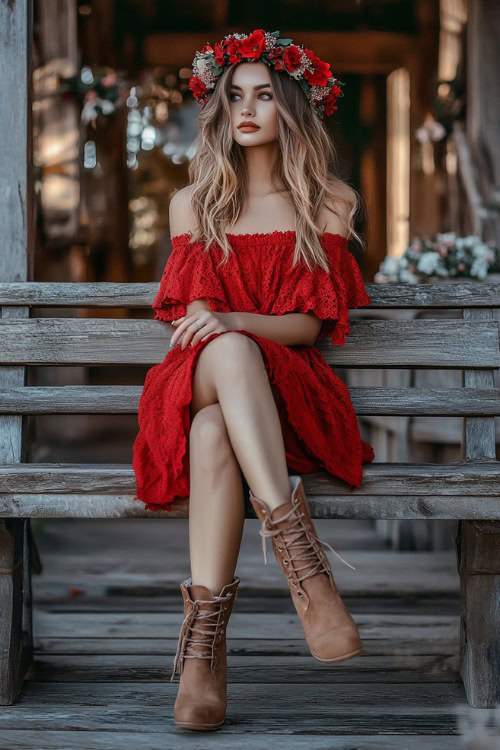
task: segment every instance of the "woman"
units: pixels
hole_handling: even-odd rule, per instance
[[[180,683],[174,710],[174,723],[189,729],[215,729],[224,723],[227,700],[226,628],[241,579],[234,576],[247,507],[260,519],[265,563],[267,535],[284,573],[311,652],[318,661],[333,663],[362,653],[357,626],[341,599],[328,560],[318,538],[310,514],[300,474],[322,469],[356,487],[362,483],[362,464],[375,458],[371,446],[362,441],[347,387],[331,370],[314,344],[319,335],[340,346],[349,330],[348,309],[369,303],[357,264],[347,248],[356,209],[356,193],[332,174],[333,147],[322,119],[336,110],[335,101],[342,92],[329,67],[309,50],[271,33],[256,29],[251,35],[230,34],[212,48],[209,44],[195,55],[190,87],[201,106],[196,154],[190,165],[190,185],[176,193],[169,204],[172,248],[153,307],[156,318],[175,326],[166,360],[148,371],[139,408],[140,431],[133,446],[137,496],[150,510],[167,509],[180,500],[189,498],[191,577],[181,584],[185,613],[171,679],[180,663]]]

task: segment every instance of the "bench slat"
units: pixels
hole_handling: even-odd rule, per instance
[[[500,503],[498,498],[477,496],[442,496],[438,494],[426,496],[413,495],[395,496],[385,495],[333,496],[327,499],[307,493],[313,518],[332,519],[338,518],[363,520],[372,519],[413,519],[428,520],[433,519],[500,520]],[[11,518],[188,518],[186,502],[179,503],[179,507],[171,512],[164,511],[150,512],[141,501],[133,501],[133,493],[109,494],[105,495],[94,492],[83,494],[66,493],[56,494],[24,494],[10,493],[0,496],[0,517]]]
[[[0,282],[0,305],[22,305],[46,307],[124,307],[133,308],[150,307],[159,288],[159,282],[135,283],[97,282]],[[500,307],[500,287],[498,283],[464,281],[456,284],[384,284],[366,283],[365,287],[372,301],[366,308],[431,308]]]
[[[317,345],[329,364],[340,367],[373,368],[377,367],[466,368],[496,368],[500,367],[498,322],[491,320],[453,320],[359,320],[351,322],[351,332],[343,347],[332,347],[328,340],[318,338]],[[160,321],[144,320],[88,318],[32,318],[27,320],[0,320],[0,364],[85,365],[139,364],[152,365],[163,361],[174,327]]]
[[[433,416],[500,416],[500,388],[410,388],[358,387],[354,386],[349,388],[354,409],[358,415],[401,416],[406,415]],[[59,386],[19,387],[0,390],[0,414],[136,414],[143,386],[72,386]]]
[[[325,495],[335,494],[352,498],[361,495],[427,495],[440,494],[449,496],[462,495],[500,497],[500,461],[486,459],[481,461],[450,462],[445,464],[375,463],[364,465],[363,486],[351,490],[349,485],[325,472],[304,475],[304,483],[312,494]],[[0,465],[0,487],[2,493],[60,493],[88,492],[111,494],[130,493],[135,491],[135,478],[132,466],[128,464],[21,463]]]

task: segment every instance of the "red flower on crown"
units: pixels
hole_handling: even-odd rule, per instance
[[[195,53],[189,87],[195,97],[204,107],[218,80],[227,67],[244,61],[260,60],[277,71],[286,73],[300,84],[313,109],[321,119],[337,110],[336,101],[343,94],[340,88],[343,84],[333,75],[329,63],[323,61],[311,50],[301,45],[296,44],[290,39],[280,38],[280,31],[267,32],[262,29],[256,29],[248,35],[236,33],[226,35],[222,40],[213,46],[209,43],[205,44],[200,51]]]
[[[322,61],[309,49],[305,49],[305,52],[314,67],[314,71],[306,70],[304,73],[304,77],[311,85],[326,86],[331,75],[330,68],[330,64]]]
[[[291,45],[286,47],[283,55],[285,68],[290,72],[297,70],[300,66],[301,62],[301,57],[299,48],[295,45]]]
[[[191,76],[188,84],[195,98],[199,98],[205,95],[207,91],[205,84],[201,80],[201,79],[196,76]]]
[[[250,34],[247,39],[241,41],[240,50],[242,57],[249,58],[259,58],[261,54],[265,51],[265,39],[263,30],[259,29]]]

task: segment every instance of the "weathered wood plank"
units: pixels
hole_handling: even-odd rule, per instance
[[[435,738],[431,736],[405,736],[403,743],[401,736],[380,734],[376,736],[351,734],[345,737],[337,736],[289,735],[282,739],[278,733],[272,733],[272,746],[277,750],[365,750],[406,750],[457,750],[457,735],[441,735]],[[81,750],[114,750],[118,747],[122,750],[136,750],[138,736],[136,731],[124,732],[119,730],[110,732],[88,731],[70,731],[5,730],[1,736],[9,750],[31,750],[35,747],[47,750],[60,750],[73,746]],[[254,737],[248,731],[238,736],[236,727],[230,734],[217,732],[217,748],[232,750],[257,750],[261,741],[261,734]],[[155,733],[146,730],[140,732],[141,743],[150,750],[166,750],[170,739],[178,744],[180,740],[177,728],[173,726]],[[189,750],[206,750],[211,745],[204,732],[202,738],[189,738]]]
[[[487,521],[478,523],[461,521],[457,541],[458,568],[460,575],[462,602],[460,640],[460,669],[469,704],[478,708],[495,708],[500,702],[500,523]]]
[[[463,459],[496,458],[495,433],[495,421],[493,417],[467,417],[463,422]],[[462,376],[462,386],[467,387],[476,387],[494,390],[494,370],[485,371],[475,368],[464,370]],[[492,316],[491,310],[463,310],[463,319],[470,321],[477,320],[486,321],[491,320]]]
[[[274,681],[285,684],[354,684],[379,683],[382,678],[385,684],[436,683],[461,683],[459,668],[459,653],[451,655],[386,655],[380,656],[362,655],[345,663],[340,663],[328,673],[308,654],[296,656],[265,655],[266,669],[272,671]],[[87,655],[41,655],[36,657],[25,679],[40,682],[124,682],[128,681],[159,682],[170,679],[173,665],[173,655],[154,656],[138,655],[110,655],[105,653],[93,656]],[[262,683],[262,663],[258,656],[233,655],[228,653],[228,664],[232,683]]]
[[[31,600],[25,602],[23,595],[23,579],[27,571],[24,564],[29,561],[25,554],[26,520],[12,520],[0,521],[0,646],[0,705],[11,705],[18,696],[26,670],[32,658],[33,646],[31,624]]]
[[[117,655],[126,656],[130,655],[167,656],[176,654],[177,637],[149,638],[118,638],[80,637],[75,634],[65,637],[35,636],[35,659],[43,659],[48,655]],[[458,647],[456,638],[450,639],[432,636],[427,627],[422,637],[405,638],[403,625],[395,636],[392,630],[392,637],[372,639],[365,638],[363,642],[365,655],[382,657],[387,655],[408,656],[458,656]],[[311,656],[304,638],[290,638],[286,637],[271,640],[254,638],[238,638],[233,636],[227,640],[227,655],[252,656],[262,658],[270,656]]]
[[[179,607],[179,576],[170,576],[162,581],[156,576],[157,585],[148,586],[145,573],[134,576],[134,584],[128,587],[125,582],[126,572],[122,574],[123,586],[117,585],[108,586],[104,572],[99,585],[98,576],[89,566],[88,579],[83,570],[77,574],[79,592],[72,596],[68,580],[74,577],[74,573],[64,570],[57,584],[55,577],[45,585],[42,580],[37,580],[35,604],[40,608],[54,613],[101,612],[125,613],[134,612],[176,612]],[[459,612],[459,597],[454,592],[456,587],[454,580],[448,595],[428,594],[418,591],[417,582],[428,571],[435,573],[430,566],[417,571],[407,596],[402,593],[403,572],[390,592],[384,595],[383,579],[386,566],[379,565],[378,555],[372,554],[373,566],[359,564],[360,553],[350,551],[349,555],[359,572],[363,567],[363,581],[356,583],[354,573],[349,580],[340,574],[338,567],[334,571],[345,603],[351,611],[360,614],[378,613],[407,615],[411,613],[455,615]],[[238,602],[239,612],[293,613],[294,609],[285,581],[281,578],[281,585],[268,586],[268,570],[265,578],[259,581],[259,591],[247,590],[240,584]],[[100,596],[88,589],[95,583],[100,589]],[[448,572],[445,568],[443,578],[449,580]],[[373,583],[373,592],[369,592],[369,583]],[[248,567],[244,561],[245,572]]]
[[[93,282],[2,282],[0,286],[0,305],[10,306],[23,305],[42,307],[120,307],[139,308],[151,306],[158,291],[159,282],[137,283]],[[456,284],[384,284],[366,283],[365,287],[372,302],[362,309],[413,308],[435,308],[500,307],[500,292],[498,284],[486,281],[481,283],[464,281]]]
[[[440,494],[445,496],[500,497],[500,461],[486,460],[451,462],[446,464],[424,463],[391,463],[375,462],[364,466],[362,486],[353,488],[345,482],[323,471],[303,475],[305,490],[311,496],[348,496],[352,499],[359,496],[408,495],[421,495],[424,504],[427,495]],[[129,493],[134,489],[135,477],[132,466],[127,464],[99,464],[7,463],[0,466],[0,477],[2,493],[91,493],[102,494]]]
[[[318,339],[317,345],[327,362],[336,367],[374,368],[381,367],[414,367],[451,369],[473,367],[477,369],[500,367],[499,344],[499,326],[495,320],[439,320],[360,320],[352,322],[350,333],[343,347],[332,347],[328,340]],[[168,351],[169,342],[175,328],[161,321],[102,318],[32,318],[27,320],[0,320],[0,361],[5,364],[86,365],[136,364],[152,365],[162,362]]]
[[[338,493],[328,498],[308,496],[312,518],[317,519],[355,519],[359,520],[376,519],[454,519],[458,516],[463,519],[475,520],[486,519],[500,519],[499,497],[463,496],[446,497],[438,494],[426,495],[386,496],[374,495],[342,496]],[[8,493],[0,495],[0,518],[47,518],[60,519],[79,518],[83,519],[144,518],[184,519],[189,517],[187,503],[181,501],[178,508],[169,511],[150,511],[141,503],[133,500],[133,494],[107,495],[90,492],[83,494],[70,494],[66,493],[50,494],[39,493],[25,494]],[[255,518],[247,513],[246,518]]]
[[[32,0],[0,3],[0,129],[2,136],[0,143],[0,280],[10,283],[25,283],[31,275],[33,265],[34,231],[32,151]],[[17,697],[32,651],[30,620],[31,613],[29,557],[26,550],[26,521],[0,521],[0,705],[11,705]],[[23,443],[23,433],[26,428],[26,419],[19,416],[0,416],[0,462],[17,462],[26,460],[26,447]],[[0,389],[24,386],[26,381],[24,366],[0,367]],[[26,325],[30,307],[7,308],[0,305],[0,320],[5,325]]]
[[[469,704],[478,708],[495,707],[500,701],[500,523],[472,523],[462,519],[459,524],[456,542],[457,558],[461,587],[460,669]],[[495,422],[493,417],[467,417],[463,422],[463,459],[496,458],[495,431]],[[484,371],[473,369],[463,371],[463,386],[470,387],[494,388],[494,370]],[[462,312],[464,320],[487,320],[492,318],[491,310],[481,309],[469,309]]]
[[[438,735],[456,733],[456,707],[464,702],[463,686],[457,683],[396,685],[371,683],[367,685],[347,684],[332,690],[332,684],[303,684],[300,689],[301,731],[318,735],[400,733]],[[6,708],[0,712],[0,730],[14,729],[20,726],[34,730],[44,729],[130,731],[164,731],[171,726],[173,709],[178,683],[166,681],[159,683],[51,683],[49,691],[45,683],[27,682],[20,705]],[[297,734],[297,686],[274,683],[272,674],[263,668],[261,684],[228,683],[228,708],[224,734],[246,731],[286,734]]]
[[[453,387],[417,388],[350,387],[350,397],[357,415],[399,416],[404,415],[435,416],[487,416],[500,415],[500,388]],[[143,386],[90,386],[33,386],[5,388],[0,390],[0,414],[137,414],[139,401],[143,390]]]
[[[171,637],[177,636],[182,620],[182,612],[170,613],[153,612],[143,613],[53,613],[35,609],[35,618],[37,637],[74,637],[77,631],[80,637],[93,638],[111,637],[118,638],[126,637],[157,638],[159,633]],[[354,612],[353,616],[358,626],[362,639],[396,639],[401,636],[407,639],[435,637],[441,639],[451,639],[458,637],[459,615],[438,615],[358,614]],[[232,615],[227,630],[228,638],[243,638],[250,633],[254,639],[261,638],[278,641],[285,636],[289,638],[303,638],[303,630],[296,613],[241,613],[235,610]]]
[[[66,612],[98,607],[105,611],[139,611],[142,598],[142,611],[176,611],[178,607],[179,585],[186,577],[189,564],[188,519],[178,520],[176,526],[170,528],[168,519],[155,521],[161,541],[149,534],[147,528],[137,529],[138,524],[144,526],[143,520],[130,519],[127,523],[135,526],[135,537],[149,539],[149,549],[125,540],[123,549],[128,550],[132,544],[136,553],[132,559],[123,559],[115,544],[104,554],[89,549],[87,556],[66,552],[63,563],[58,555],[45,552],[46,563],[43,577],[36,582],[36,603],[53,612],[56,600]],[[331,558],[337,582],[345,598],[352,597],[352,605],[357,612],[395,612],[404,614],[404,607],[422,613],[456,614],[459,610],[459,578],[449,551],[423,555],[417,552],[406,552],[403,556],[392,550],[381,553],[359,549],[346,549],[344,522],[335,520],[316,520],[319,536],[343,555],[357,570],[352,571],[335,559]],[[295,610],[288,599],[288,588],[278,563],[264,565],[256,518],[245,521],[244,537],[237,564],[246,572],[240,584],[239,611],[282,612]],[[73,524],[85,538],[92,536],[99,521],[86,521],[85,525]],[[113,521],[104,521],[110,538],[120,533]],[[71,545],[66,528],[56,532]],[[81,589],[81,596],[70,596],[73,585]],[[107,578],[110,570],[114,570],[112,579]],[[61,521],[53,521],[52,527],[60,525]],[[150,550],[168,550],[161,554]]]

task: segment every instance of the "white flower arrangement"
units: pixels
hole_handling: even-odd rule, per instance
[[[400,257],[386,256],[380,265],[374,279],[375,283],[387,283],[394,282],[415,284],[428,281],[430,277],[452,278],[461,277],[483,280],[491,273],[500,271],[500,251],[492,245],[484,242],[479,236],[473,235],[461,237],[452,232],[447,233],[439,233],[430,238],[414,238]]]

